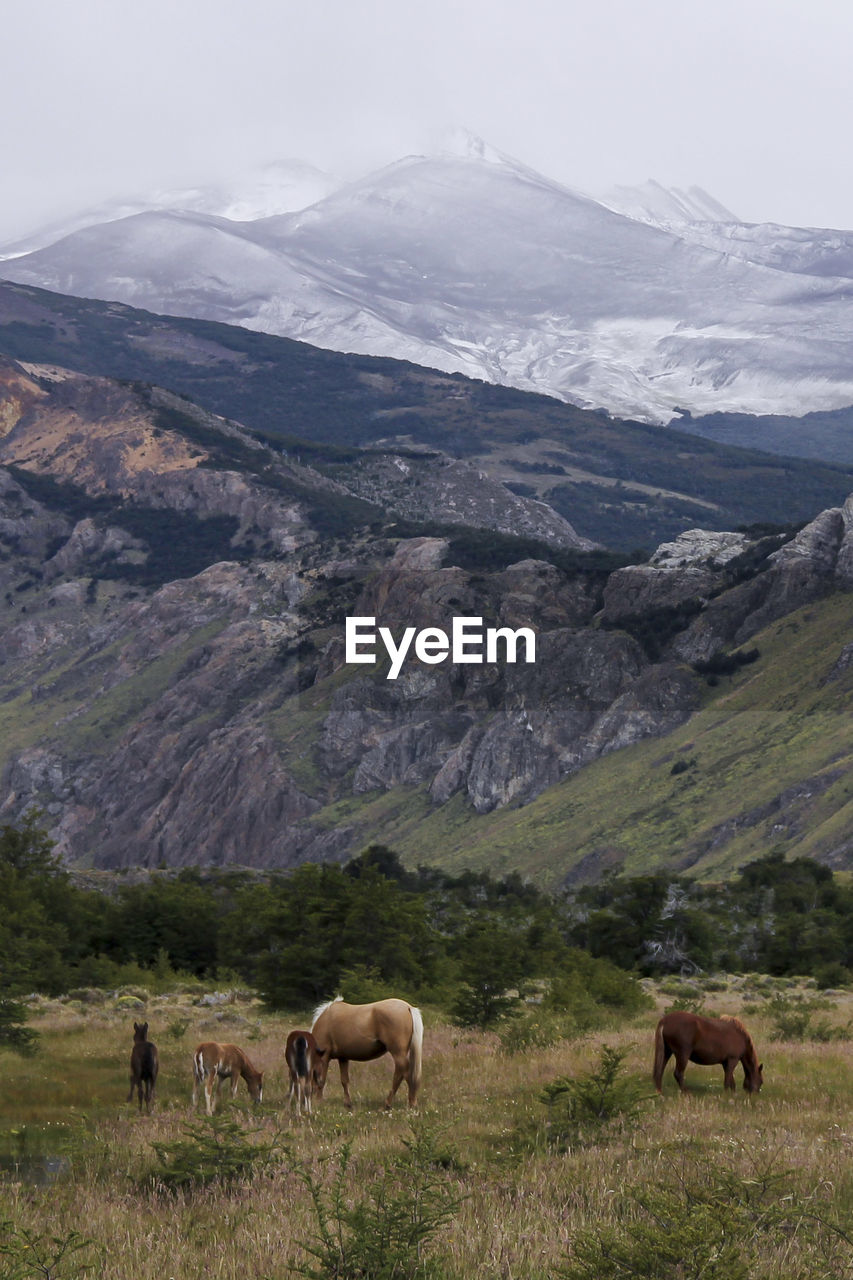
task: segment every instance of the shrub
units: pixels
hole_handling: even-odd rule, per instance
[[[812,1041],[825,1042],[842,1038],[848,1034],[848,1028],[835,1028],[825,1018],[815,1022],[816,1014],[826,1007],[820,1000],[788,995],[778,992],[765,1003],[764,1011],[773,1024],[771,1040]]]
[[[658,1187],[632,1187],[613,1204],[614,1223],[580,1231],[573,1237],[569,1262],[556,1273],[565,1280],[619,1280],[623,1277],[642,1277],[654,1280],[752,1280],[781,1274],[774,1248],[787,1257],[793,1238],[797,1237],[802,1257],[787,1274],[806,1280],[847,1274],[851,1256],[851,1237],[821,1213],[815,1194],[801,1195],[787,1170],[777,1171],[771,1163],[744,1176],[725,1168],[717,1168],[706,1152],[697,1150],[669,1169]],[[759,1248],[768,1264],[761,1267]]]
[[[171,1039],[176,1041],[182,1038],[190,1026],[190,1020],[186,1018],[176,1017],[169,1022],[165,1030],[165,1034]]]
[[[39,1277],[49,1280],[70,1280],[100,1268],[103,1260],[95,1243],[74,1230],[62,1238],[18,1228],[8,1220],[0,1224],[0,1275],[3,1280],[28,1280]]]
[[[452,1220],[461,1200],[447,1179],[445,1169],[453,1163],[446,1151],[438,1149],[435,1132],[425,1125],[415,1126],[402,1154],[388,1161],[380,1176],[366,1185],[350,1175],[351,1145],[345,1143],[337,1158],[337,1168],[328,1190],[307,1168],[294,1166],[309,1192],[315,1225],[313,1238],[301,1244],[311,1259],[295,1269],[310,1280],[425,1280],[429,1277],[444,1280],[448,1272],[429,1250],[438,1231]],[[357,1198],[351,1196],[353,1186],[362,1188]]]
[[[26,1008],[22,1002],[0,996],[0,1047],[8,1047],[24,1055],[31,1055],[38,1047],[39,1033],[24,1025],[27,1014]]]
[[[277,1134],[268,1142],[255,1141],[260,1129],[245,1129],[238,1121],[223,1117],[214,1117],[209,1121],[184,1126],[185,1137],[171,1141],[151,1143],[159,1161],[159,1167],[145,1179],[149,1184],[154,1183],[170,1191],[195,1190],[214,1183],[229,1185],[239,1181],[250,1181],[284,1154]]]
[[[849,968],[837,961],[833,961],[820,966],[815,969],[814,976],[818,986],[823,989],[848,986],[853,980],[853,973]]]
[[[601,1131],[614,1120],[630,1120],[637,1114],[641,1102],[647,1095],[637,1081],[623,1078],[623,1063],[628,1051],[602,1044],[598,1066],[581,1077],[560,1077],[544,1088],[540,1097],[548,1109],[547,1130],[549,1142],[559,1145],[573,1145],[594,1134],[601,1141]]]
[[[564,1035],[564,1029],[553,1019],[539,1011],[510,1019],[502,1026],[498,1033],[503,1053],[510,1055],[534,1049],[548,1048]]]

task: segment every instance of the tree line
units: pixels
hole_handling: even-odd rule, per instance
[[[803,857],[788,861],[776,851],[750,864],[726,885],[704,885],[662,872],[640,877],[605,876],[598,884],[551,896],[513,874],[499,880],[478,872],[454,876],[433,868],[406,869],[392,850],[373,845],[347,864],[306,864],[288,872],[255,873],[244,870],[153,872],[139,879],[111,876],[108,890],[81,887],[61,864],[35,815],[0,831],[0,999],[14,1002],[32,991],[56,996],[83,987],[110,988],[133,982],[238,981],[258,991],[270,1008],[302,1008],[341,992],[355,1001],[395,993],[446,1007],[464,1022],[492,1024],[527,992],[581,1016],[585,1003],[630,1012],[643,1006],[639,975],[716,970],[811,974],[827,985],[839,985],[853,977],[853,889],[824,867]]]

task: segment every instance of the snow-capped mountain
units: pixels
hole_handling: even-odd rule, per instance
[[[169,189],[134,198],[127,198],[70,214],[66,218],[38,228],[26,236],[0,247],[0,262],[23,255],[52,244],[78,230],[152,211],[191,211],[239,221],[253,220],[302,209],[329,195],[341,185],[338,179],[304,162],[293,160],[267,165],[249,172],[231,182],[222,182],[179,189]]]
[[[735,223],[739,221],[736,216],[700,187],[692,186],[685,190],[677,188],[666,188],[653,179],[638,186],[617,186],[601,198],[601,203],[612,210],[636,220],[662,227],[679,226],[696,222],[712,222]]]
[[[625,204],[632,216],[580,194],[481,144],[468,142],[450,154],[408,158],[339,189],[300,211],[238,221],[220,215],[225,204],[152,210],[75,231],[61,240],[1,265],[8,278],[69,293],[122,301],[157,311],[223,320],[341,350],[389,355],[630,415],[666,421],[677,406],[694,411],[801,412],[853,403],[853,370],[848,357],[853,320],[853,234],[743,225],[698,188],[672,194],[654,186]]]

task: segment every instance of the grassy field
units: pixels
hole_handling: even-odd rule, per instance
[[[412,1119],[401,1101],[390,1116],[381,1109],[390,1073],[388,1060],[352,1066],[353,1112],[344,1110],[335,1066],[313,1121],[290,1118],[282,1047],[289,1028],[308,1024],[308,1011],[272,1017],[247,997],[203,1008],[188,995],[149,997],[143,1009],[109,997],[98,1003],[38,1001],[33,1022],[43,1037],[35,1058],[0,1053],[0,1224],[0,1277],[77,1277],[86,1263],[108,1280],[209,1276],[237,1277],[333,1276],[546,1277],[550,1276],[799,1277],[853,1276],[853,1095],[849,1040],[774,1041],[766,996],[790,990],[749,979],[731,979],[703,992],[706,1012],[743,1012],[765,1064],[765,1087],[759,1097],[723,1096],[721,1069],[688,1068],[689,1097],[680,1098],[668,1070],[662,1100],[653,1095],[650,1079],[654,1009],[629,1025],[508,1054],[497,1035],[453,1028],[426,1010],[425,1070],[420,1109]],[[236,1104],[224,1093],[219,1144],[256,1144],[255,1168],[231,1183],[169,1191],[152,1143],[188,1142],[192,1154],[217,1132],[207,1120],[190,1116],[190,1059],[197,1040],[236,1040],[266,1074],[263,1106],[251,1110],[242,1082]],[[616,1113],[608,1122],[542,1102],[542,1091],[560,1077],[599,1080],[602,1044],[626,1055],[612,1092]],[[145,1016],[162,1058],[156,1110],[149,1118],[126,1101],[133,1021]],[[419,1251],[401,1249],[396,1268],[358,1270],[356,1231],[376,1242],[419,1216],[426,1221]],[[823,1024],[843,1031],[853,1014],[853,994],[824,996]],[[338,1240],[350,1238],[350,1260],[329,1261]],[[329,1239],[318,1230],[315,1204],[326,1205]],[[672,1002],[675,986],[654,992],[659,1010]],[[72,1252],[74,1231],[92,1243]],[[305,1244],[326,1253],[313,1259]]]

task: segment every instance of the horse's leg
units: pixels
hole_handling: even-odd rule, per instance
[[[674,1071],[674,1076],[682,1093],[687,1092],[684,1082],[684,1075],[686,1067],[689,1061],[689,1053],[679,1049],[675,1051],[676,1063]]]
[[[734,1058],[728,1058],[723,1062],[724,1074],[724,1088],[732,1090],[736,1088],[734,1076],[734,1072],[738,1059]]]
[[[339,1065],[341,1082],[344,1094],[345,1104],[350,1110],[353,1107],[349,1091],[349,1061],[343,1057],[339,1061]]]
[[[232,1073],[230,1080],[231,1094],[232,1100],[236,1099],[240,1076]],[[248,1080],[247,1085],[248,1087]]]
[[[385,1102],[385,1106],[389,1111],[392,1107],[394,1098],[400,1084],[405,1077],[408,1081],[409,1071],[408,1054],[407,1052],[401,1057],[394,1056],[394,1071],[391,1088]],[[409,1082],[409,1106],[413,1105],[411,1086]]]
[[[212,1116],[214,1112],[215,1096],[218,1091],[218,1076],[215,1071],[205,1075],[204,1081],[204,1085],[206,1112],[207,1116]]]

